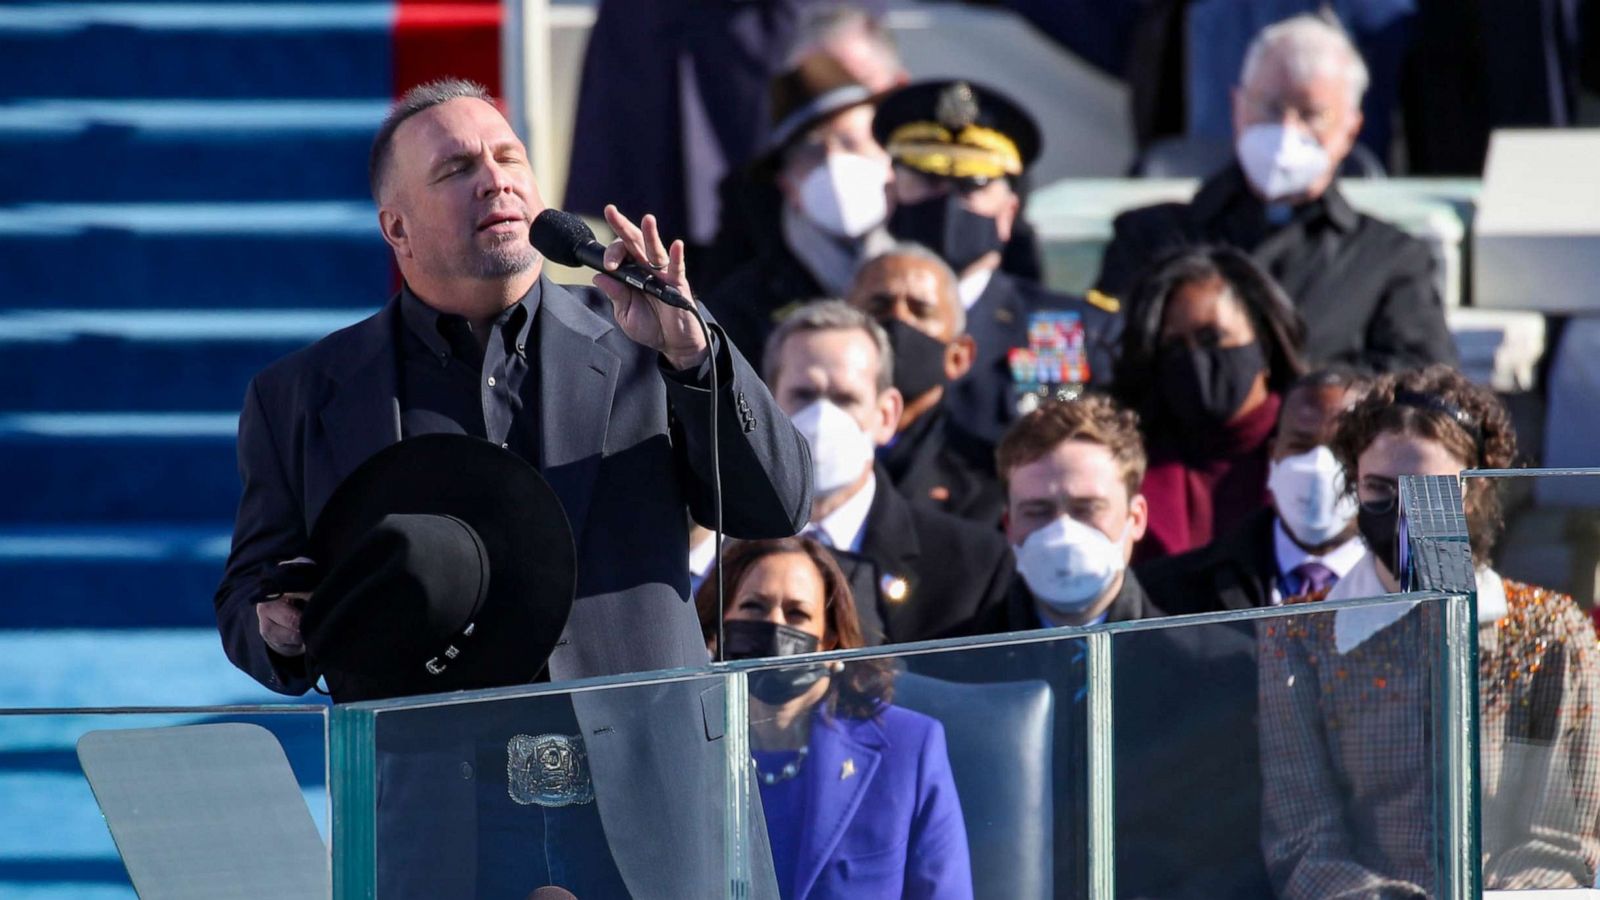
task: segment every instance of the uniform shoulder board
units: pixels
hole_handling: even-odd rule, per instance
[[[1107,313],[1116,314],[1120,312],[1120,302],[1117,298],[1091,288],[1085,295],[1085,300],[1093,306]]]

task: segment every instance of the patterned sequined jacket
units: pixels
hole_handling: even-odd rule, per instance
[[[1260,719],[1263,784],[1263,852],[1279,898],[1288,899],[1435,897],[1438,815],[1431,679],[1443,675],[1439,652],[1443,608],[1429,604],[1415,607],[1354,645],[1339,642],[1335,615],[1296,616],[1263,623],[1260,629]],[[1483,888],[1520,889],[1593,886],[1600,859],[1600,654],[1594,627],[1569,596],[1506,580],[1504,615],[1479,626],[1480,758]],[[1290,603],[1316,602],[1323,594],[1290,599]]]

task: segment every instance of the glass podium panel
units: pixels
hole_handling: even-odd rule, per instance
[[[1312,602],[1240,614],[1214,614],[1134,623],[1111,630],[1116,897],[1319,898],[1334,896],[1451,896],[1449,860],[1455,849],[1447,790],[1453,776],[1448,733],[1453,713],[1448,609],[1469,603],[1465,596],[1403,595],[1380,599]]]
[[[1558,892],[1595,887],[1600,863],[1600,646],[1595,635],[1596,574],[1600,557],[1600,470],[1515,470],[1464,473],[1462,492],[1476,570],[1479,659],[1481,855],[1483,885],[1490,894],[1499,891]]]
[[[199,898],[326,898],[330,891],[330,857],[326,840],[328,822],[326,708],[318,706],[240,707],[122,709],[0,710],[0,897],[21,900],[132,900],[136,897]]]

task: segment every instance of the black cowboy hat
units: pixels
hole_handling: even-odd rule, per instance
[[[312,528],[308,553],[327,573],[307,602],[301,623],[311,675],[325,675],[335,703],[528,683],[541,672],[566,623],[575,593],[576,563],[572,532],[557,496],[537,470],[515,454],[480,438],[456,434],[431,434],[403,440],[370,457],[337,487]]]

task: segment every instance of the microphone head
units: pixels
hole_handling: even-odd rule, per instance
[[[576,896],[563,888],[555,886],[545,886],[536,889],[528,896],[527,900],[577,900]]]
[[[560,265],[579,268],[583,265],[578,256],[578,248],[596,239],[594,233],[579,216],[559,209],[547,208],[535,218],[530,228],[530,242],[546,258]]]

